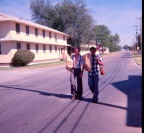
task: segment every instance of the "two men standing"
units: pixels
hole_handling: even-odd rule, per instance
[[[83,56],[80,55],[80,49],[78,48],[74,48],[75,52],[72,56],[71,54],[71,58],[73,61],[73,67],[74,68],[70,69],[71,73],[70,76],[71,88],[72,100],[76,99],[76,98],[80,100],[82,97],[83,88],[82,83],[82,78],[84,70],[89,70],[88,73],[88,84],[90,89],[93,94],[93,97],[92,102],[96,103],[98,102],[99,90],[99,81],[100,69],[100,65],[104,65],[102,57],[98,54],[96,54],[96,49],[95,47],[91,47],[90,50],[90,57],[89,55],[90,66],[91,70],[87,69],[87,65],[84,64],[86,64],[86,60],[84,60]]]

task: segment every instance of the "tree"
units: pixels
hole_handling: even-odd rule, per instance
[[[103,25],[95,25],[93,29],[93,39],[96,40],[96,43],[100,43],[102,48],[102,55],[104,51],[103,47],[108,47],[109,45],[109,37],[111,33],[107,26]]]
[[[119,44],[120,41],[119,36],[120,35],[116,34],[112,36],[111,34],[110,39],[111,43],[116,44],[116,45]]]
[[[64,0],[60,3],[59,3],[54,6],[53,7],[50,3],[50,1],[40,0],[32,0],[30,6],[30,7],[32,14],[32,18],[35,22],[52,28],[68,34],[70,35],[70,38],[68,39],[68,43],[74,46],[79,46],[84,43],[84,44],[91,40],[91,36],[93,25],[93,20],[92,16],[89,15],[86,6],[82,0],[78,0],[74,2],[73,2],[70,0]]]
[[[50,1],[40,0],[32,0],[30,4],[30,8],[31,12],[32,20],[36,23],[50,27],[54,24],[53,23],[55,15],[53,6],[50,4]]]
[[[95,25],[93,29],[93,33],[94,35],[93,36],[96,41],[101,43],[102,46],[108,46],[109,41],[109,37],[111,33],[111,32],[108,28],[107,26],[103,25]]]
[[[109,49],[110,47],[110,52],[115,52],[121,50],[121,46],[118,45],[120,41],[119,36],[118,34],[114,34],[116,35],[112,35],[109,37],[110,43],[109,47],[110,45]]]
[[[111,32],[107,26],[103,25],[95,25],[93,29],[93,39],[97,41],[99,43],[101,43],[102,48],[102,52],[104,52],[103,47],[109,47],[110,52],[118,51],[122,48],[117,44],[120,42],[119,36],[118,34],[112,35],[111,36]]]
[[[128,50],[126,49],[132,50],[132,46],[125,45],[124,44],[123,49]]]

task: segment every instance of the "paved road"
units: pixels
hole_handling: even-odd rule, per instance
[[[65,66],[55,67],[56,68],[40,69],[14,70],[4,71],[0,71],[0,133],[141,133],[141,91],[141,86],[142,70],[141,66],[137,65],[129,53],[124,52],[118,55],[111,57],[104,58],[105,64],[106,75],[100,77],[100,99],[98,104],[92,103],[90,102],[92,95],[88,87],[87,82],[87,72],[84,72],[83,81],[84,90],[83,94],[83,98],[81,101],[77,100],[73,101],[71,100],[70,91],[69,72],[65,70]]]

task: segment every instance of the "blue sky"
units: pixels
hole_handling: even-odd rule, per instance
[[[111,32],[112,35],[117,34],[115,33],[119,34],[120,39],[121,41],[119,45],[123,46],[126,45],[126,44],[131,46],[134,41],[134,35],[136,31],[134,26],[139,26],[136,28],[140,29],[140,20],[142,19],[137,19],[143,16],[142,15],[142,0],[83,0],[86,4],[89,12],[92,16],[94,18],[95,24],[101,25],[102,24],[107,26]],[[29,8],[30,0],[0,0],[0,12],[4,13],[17,17],[21,17],[28,20],[31,20],[31,13]],[[50,0],[51,3],[55,5],[57,2],[61,2],[63,0]],[[138,33],[140,33],[140,30],[138,30]]]

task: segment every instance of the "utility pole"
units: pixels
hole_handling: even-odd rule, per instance
[[[137,27],[139,26],[133,26],[137,28],[133,30],[136,30],[136,52],[138,55],[138,47],[139,49],[138,44],[138,31]]]
[[[132,52],[135,53],[134,43],[134,39],[132,39]]]
[[[136,50],[136,47],[138,46],[135,46],[136,42],[135,44],[136,40],[135,42],[136,38],[136,34],[134,33],[133,32],[134,36],[133,43],[133,49],[135,54]]]
[[[142,17],[138,18],[135,19],[140,19],[140,43],[141,53],[142,55]]]

